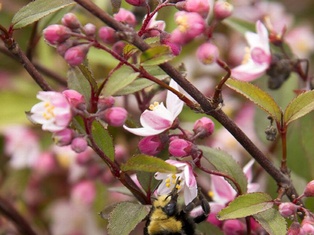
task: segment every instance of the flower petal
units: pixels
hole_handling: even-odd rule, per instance
[[[160,114],[156,112],[148,110],[146,110],[141,116],[140,121],[143,127],[152,129],[156,130],[160,130],[160,133],[167,129],[171,127],[172,123],[172,120],[167,119],[167,117],[160,116]]]
[[[211,178],[212,183],[211,181],[212,186],[211,188],[214,194],[213,199],[216,202],[222,203],[223,204],[233,200],[236,194],[235,190],[231,187],[231,186],[224,178],[220,176],[212,175]]]
[[[132,133],[139,136],[150,136],[159,134],[165,130],[157,130],[145,127],[137,128],[130,128],[125,125],[123,125],[123,128]]]
[[[232,69],[232,77],[236,78],[236,79],[244,81],[248,81],[248,82],[256,79],[263,75],[263,74],[268,67],[268,65],[266,64],[255,64],[251,59],[248,63],[244,64],[243,64]]]
[[[177,95],[168,90],[167,92],[166,105],[168,110],[169,110],[173,117],[173,120],[179,115],[182,110],[184,103],[183,101],[179,99]],[[170,86],[178,91],[179,91],[179,86],[172,78],[168,86]]]

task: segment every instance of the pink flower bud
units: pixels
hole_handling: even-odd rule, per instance
[[[63,42],[71,36],[71,31],[69,28],[62,25],[55,24],[49,26],[43,30],[43,34],[44,38],[48,43],[52,45],[56,45],[61,43]]]
[[[187,1],[183,1],[176,3],[176,8],[178,8],[180,10],[184,10],[190,12],[195,12],[199,14],[204,18],[206,18],[209,12],[210,7],[209,6],[209,1],[207,0],[185,0]]]
[[[74,90],[66,90],[62,92],[62,93],[67,99],[73,108],[78,108],[85,105],[85,100],[83,95],[78,92]]]
[[[169,152],[172,156],[177,157],[185,157],[189,155],[190,155],[191,152],[193,147],[193,144],[189,141],[182,139],[173,139],[169,144]]]
[[[91,164],[93,160],[92,153],[93,152],[86,150],[88,151],[85,151],[81,153],[77,154],[76,161],[76,163],[82,166],[86,166],[90,165],[90,162]]]
[[[126,2],[134,6],[146,6],[147,4],[147,0],[126,0]]]
[[[127,117],[127,112],[124,108],[118,107],[111,107],[113,108],[109,108],[102,112],[101,118],[110,125],[113,126],[117,126],[115,127],[121,126],[123,125]]]
[[[155,135],[153,136],[149,136],[145,137],[139,141],[138,146],[140,151],[145,154],[152,155],[157,155],[161,151],[164,146],[161,140],[159,135]]]
[[[88,145],[86,139],[83,137],[77,137],[73,139],[71,143],[71,149],[77,153],[79,153],[83,152],[87,149]]]
[[[223,225],[222,228],[223,231],[225,235],[243,234],[245,234],[246,229],[244,224],[239,220],[231,219],[233,220],[226,220]]]
[[[216,1],[214,5],[214,15],[216,19],[221,20],[222,20],[232,15],[233,10],[233,6],[229,3],[223,0],[218,0],[220,1]]]
[[[96,31],[96,27],[95,25],[91,23],[86,23],[88,24],[84,25],[83,29],[86,35],[92,37],[95,35]]]
[[[287,235],[299,235],[300,233],[300,229],[301,227],[299,222],[293,222],[290,226],[287,232]]]
[[[219,51],[217,47],[214,44],[207,42],[199,46],[196,53],[197,58],[204,64],[210,64],[216,61],[219,56]]]
[[[112,48],[113,51],[122,56],[123,56],[123,50],[125,46],[125,42],[121,41],[119,41],[115,43]]]
[[[204,138],[210,136],[214,131],[215,126],[213,121],[210,119],[206,117],[201,117],[203,118],[198,119],[194,124],[193,130],[195,134],[197,134],[199,138]]]
[[[182,47],[181,45],[184,43],[177,43],[172,41],[173,34],[172,36],[172,34],[170,35],[166,33],[162,33],[160,38],[160,42],[163,44],[168,46],[173,54],[174,55],[176,56],[180,54]],[[175,34],[174,36],[176,36]]]
[[[110,96],[111,97],[99,97],[97,105],[98,109],[99,110],[103,110],[113,107],[113,106],[115,102],[115,101],[114,97]]]
[[[72,66],[76,66],[81,64],[84,60],[88,52],[90,45],[86,44],[82,44],[70,48],[65,52],[64,57],[64,58],[67,62],[69,64]]]
[[[91,181],[85,180],[76,184],[72,187],[71,194],[71,198],[75,201],[77,201],[82,203],[85,205],[91,205],[93,202],[95,198],[96,194],[96,188],[93,182]]]
[[[305,222],[304,224],[304,220],[301,225],[301,227],[299,235],[309,235],[314,234],[314,228],[313,223],[311,223]]]
[[[314,195],[314,180],[313,180],[309,182],[306,187],[304,193],[303,193],[305,197],[313,197]]]
[[[136,24],[136,20],[135,15],[131,12],[122,8],[120,8],[119,12],[115,14],[114,15],[114,19],[122,23],[123,23],[127,24],[131,26],[135,26]]]
[[[69,128],[67,128],[60,131],[54,132],[53,137],[54,142],[59,146],[66,146],[71,144],[73,137],[73,130]]]
[[[61,23],[65,26],[71,29],[76,29],[80,28],[81,25],[79,20],[78,19],[75,14],[71,13],[66,13],[68,14],[65,14],[61,20]]]
[[[45,152],[41,154],[37,160],[37,161],[33,167],[41,173],[42,173],[46,175],[54,171],[57,167],[56,161],[52,153],[50,152]]]
[[[116,32],[113,28],[106,26],[99,28],[98,34],[99,38],[105,43],[108,44],[112,44],[116,43],[119,39]]]
[[[297,210],[297,208],[299,207],[294,204],[290,202],[284,202],[286,203],[281,203],[279,206],[279,213],[284,217],[288,217],[294,215],[295,215],[295,214]]]
[[[58,54],[62,56],[63,57],[66,51],[70,48],[74,46],[74,40],[68,39],[67,40],[57,45],[57,50]]]

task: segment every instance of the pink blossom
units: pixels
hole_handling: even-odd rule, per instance
[[[77,153],[81,153],[85,151],[87,149],[88,145],[88,144],[85,138],[83,137],[77,137],[72,140],[71,145],[72,150],[76,152]]]
[[[180,172],[176,174],[163,173],[157,172],[154,177],[158,180],[163,180],[157,189],[157,194],[160,195],[169,194],[173,188],[176,184],[178,178],[179,176],[180,180],[179,191],[183,190],[184,194],[184,200],[186,205],[188,204],[197,196],[198,192],[197,188],[197,184],[193,171],[192,167],[189,163],[185,162],[182,162],[174,160],[166,160],[166,162],[177,167]]]
[[[216,19],[221,20],[222,20],[232,15],[233,10],[233,6],[229,3],[228,2],[223,0],[218,0],[220,1],[216,1],[214,5],[214,15]]]
[[[199,119],[194,123],[193,132],[198,135],[199,138],[204,138],[209,136],[214,132],[215,126],[214,122],[209,118],[205,117],[203,117]]]
[[[245,35],[246,38],[250,47],[246,55],[242,65],[240,65],[232,69],[232,76],[240,80],[247,81],[251,81],[256,79],[263,75],[270,65],[271,61],[271,56],[269,44],[268,33],[266,27],[258,20],[256,24],[256,29],[257,33],[247,32]]]
[[[160,31],[164,31],[166,25],[165,21],[160,20],[156,20],[158,13],[156,13],[150,20],[147,25],[145,30],[147,31],[145,35],[150,36],[148,37],[158,36],[160,33]],[[144,22],[146,18],[144,18],[143,22]],[[156,30],[153,30],[154,29]]]
[[[279,213],[284,217],[288,217],[293,215],[297,212],[298,206],[290,202],[285,202],[280,204],[278,210],[279,208]]]
[[[63,42],[71,36],[71,31],[68,27],[61,25],[55,24],[49,26],[43,30],[43,35],[45,40],[52,45],[56,45]]]
[[[173,139],[169,144],[169,152],[172,156],[177,157],[185,157],[189,155],[190,155],[191,152],[193,147],[193,144],[189,141],[182,139]]]
[[[115,127],[121,126],[123,125],[127,118],[127,112],[124,108],[120,107],[111,107],[113,108],[109,108],[102,112],[101,118],[110,125],[113,126],[117,126]]]
[[[65,146],[70,144],[73,138],[74,134],[73,130],[69,128],[66,128],[64,129],[53,133],[53,139],[55,143],[59,146]]]
[[[96,27],[95,25],[91,23],[86,23],[88,24],[84,25],[83,29],[85,34],[90,37],[93,37],[95,35],[96,31]]]
[[[80,28],[81,25],[79,20],[78,19],[75,14],[72,13],[68,13],[64,15],[61,20],[62,24],[67,27],[72,29],[76,29]]]
[[[50,91],[40,91],[37,95],[38,100],[39,99],[43,101],[33,106],[30,112],[30,119],[36,123],[42,124],[42,130],[47,130],[53,132],[59,131],[65,129],[69,124],[72,119],[71,106],[65,96],[58,92]]]
[[[176,118],[182,110],[184,103],[174,94],[170,91],[168,91],[166,101],[167,108],[161,103],[156,102],[150,106],[150,110],[145,110],[142,114],[140,118],[140,122],[143,127],[139,128],[130,128],[124,125],[123,127],[128,131],[136,135],[143,136],[150,136],[159,134],[171,128]],[[169,85],[177,90],[179,89],[178,84],[173,80],[171,80]]]
[[[85,103],[85,100],[83,95],[78,92],[74,90],[66,90],[61,93],[67,98],[67,99],[71,105],[71,106],[76,108],[80,105]]]
[[[66,51],[64,55],[64,58],[69,65],[74,66],[80,65],[84,60],[85,59],[90,47],[90,45],[86,44],[79,44],[81,45],[74,46],[70,48],[67,50]]]
[[[162,149],[163,145],[159,135],[152,135],[154,136],[149,136],[145,137],[139,141],[138,146],[140,151],[145,154],[151,155],[155,155],[159,153]]]
[[[307,184],[305,189],[303,193],[304,196],[307,197],[314,197],[314,180],[311,181]]]
[[[112,44],[118,41],[118,37],[116,32],[113,28],[106,26],[104,26],[99,29],[98,34],[99,38],[105,43],[110,44]]]
[[[120,8],[119,12],[115,14],[114,15],[114,19],[120,22],[127,24],[131,26],[135,26],[136,24],[136,20],[135,16],[132,12],[122,8]]]
[[[219,55],[219,51],[217,47],[214,44],[207,42],[199,46],[196,53],[197,58],[204,64],[210,64],[214,62],[218,59]]]
[[[209,1],[207,0],[187,0],[185,1],[177,2],[176,5],[177,8],[181,10],[185,10],[189,12],[195,12],[199,14],[204,18],[206,18],[209,12],[210,7],[209,5]]]
[[[147,5],[147,0],[126,0],[126,2],[134,6],[143,6]]]

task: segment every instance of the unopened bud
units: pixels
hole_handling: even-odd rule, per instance
[[[59,146],[66,146],[70,144],[71,144],[73,137],[73,130],[69,128],[67,128],[65,129],[60,131],[54,132],[53,137],[52,137],[55,143]]]
[[[123,56],[123,51],[126,44],[124,43],[126,42],[120,41],[116,42],[112,47],[112,50],[118,54],[122,56]]]
[[[206,18],[209,12],[210,7],[209,6],[209,1],[207,0],[185,0],[187,1],[182,1],[178,2],[175,4],[176,8],[180,10],[184,10],[188,12],[195,12],[199,14],[204,18]]]
[[[64,58],[67,62],[69,64],[72,66],[76,66],[82,64],[89,50],[89,47],[91,47],[87,44],[82,44],[70,48],[65,52],[64,57]]]
[[[134,6],[146,6],[147,4],[147,0],[126,0],[126,2]]]
[[[189,156],[191,152],[194,144],[189,141],[182,139],[173,139],[169,144],[169,152],[172,156],[177,157],[184,157]]]
[[[157,155],[162,150],[163,146],[162,142],[159,135],[155,135],[153,136],[149,136],[145,137],[139,141],[138,146],[140,151],[145,154],[152,155]]]
[[[290,202],[284,202],[286,203],[281,203],[279,206],[279,213],[284,217],[289,217],[293,215],[295,215],[295,214],[297,210],[298,206],[297,206],[294,204]]]
[[[120,8],[119,12],[115,14],[114,13],[114,18],[115,20],[120,22],[123,23],[127,24],[131,26],[135,26],[136,24],[136,19],[134,14],[130,11],[126,10],[122,8]]]
[[[101,117],[104,121],[108,123],[109,125],[119,127],[117,126],[122,126],[126,120],[127,116],[127,112],[124,108],[118,107],[111,107],[113,108],[109,108],[102,112]]]
[[[83,95],[78,92],[74,90],[66,90],[61,93],[67,98],[72,107],[77,108],[83,108],[81,107],[85,105],[85,100]]]
[[[214,44],[207,42],[198,47],[196,54],[197,58],[204,64],[210,64],[216,62],[219,56],[219,51],[217,47]]]
[[[290,226],[287,232],[287,235],[298,235],[300,234],[300,230],[301,226],[299,222],[293,222]]]
[[[76,29],[80,28],[81,25],[79,20],[78,19],[75,14],[71,13],[66,13],[68,14],[65,14],[61,20],[61,23],[65,26],[71,29]]]
[[[67,39],[67,40],[57,45],[57,50],[58,54],[62,56],[63,57],[66,51],[70,48],[74,46],[74,40],[70,39]]]
[[[245,234],[246,229],[244,224],[239,220],[234,219],[230,219],[225,221],[222,227],[224,234]]]
[[[73,139],[71,143],[71,149],[77,153],[79,153],[83,152],[87,149],[88,145],[86,139],[83,137],[77,137]]]
[[[198,135],[199,138],[204,138],[210,136],[214,131],[215,126],[213,121],[210,119],[206,117],[203,117],[199,119],[194,123],[193,132]]]
[[[215,2],[214,7],[214,15],[216,19],[221,20],[222,20],[232,15],[233,10],[233,6],[229,3],[223,0],[218,0],[220,1]]]
[[[96,27],[95,25],[91,23],[86,23],[88,24],[84,25],[83,29],[87,37],[88,36],[93,37],[95,35],[96,31]]]
[[[116,43],[119,39],[116,32],[113,28],[106,26],[102,27],[98,30],[98,34],[99,38],[105,43],[108,44],[112,44]]]
[[[55,24],[49,26],[43,30],[43,34],[44,38],[48,43],[52,45],[56,45],[61,43],[63,42],[71,36],[71,31],[69,28],[62,25]]]
[[[97,105],[98,109],[99,110],[103,110],[113,107],[113,106],[115,102],[115,101],[114,97],[110,96],[108,97],[99,97]]]
[[[309,182],[306,187],[303,194],[305,197],[313,197],[314,195],[314,180],[313,180]]]

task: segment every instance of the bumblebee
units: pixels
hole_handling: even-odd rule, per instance
[[[162,195],[155,199],[153,203],[152,208],[148,216],[144,230],[144,235],[195,235],[195,229],[196,223],[200,223],[206,219],[210,211],[209,203],[199,193],[199,198],[203,212],[202,214],[194,218],[190,216],[190,212],[195,208],[193,201],[180,211],[177,201],[178,199],[178,187],[174,187],[174,189],[167,195]]]

